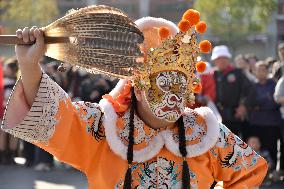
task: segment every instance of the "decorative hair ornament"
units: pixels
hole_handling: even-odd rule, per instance
[[[196,64],[196,68],[197,72],[202,73],[206,70],[206,63],[202,61],[201,61]]]
[[[212,47],[211,43],[207,40],[204,40],[200,42],[199,47],[200,51],[203,53],[209,53],[211,51]]]
[[[130,103],[131,103],[131,91],[132,85],[130,81],[128,81],[124,86],[122,91],[115,97],[112,96],[108,94],[103,95],[103,97],[102,98],[107,100],[112,104],[114,108],[117,113],[121,113],[125,112],[128,108]]]
[[[197,10],[191,9],[189,9],[184,13],[182,18],[189,21],[191,24],[191,26],[193,26],[197,24],[200,20],[200,14]]]
[[[198,45],[197,38],[197,33],[204,33],[206,30],[206,24],[204,21],[200,21],[200,14],[197,10],[189,9],[183,15],[182,19],[178,25],[180,32],[174,36],[170,36],[169,29],[163,27],[159,28],[159,35],[162,42],[160,46],[155,48],[150,48],[147,53],[147,55],[142,66],[139,67],[137,71],[134,75],[134,85],[142,90],[148,90],[151,86],[149,77],[153,74],[165,71],[177,71],[185,74],[189,81],[188,91],[189,91],[188,99],[189,103],[193,103],[194,99],[192,93],[197,93],[201,92],[202,87],[199,80],[195,75],[195,70],[201,73],[206,70],[206,64],[202,61],[198,62],[197,57],[202,53],[209,53],[212,47],[211,43],[207,40],[203,40]]]
[[[159,37],[160,35],[161,39],[165,39],[169,37],[170,36],[170,32],[168,28],[164,27],[160,27],[162,28],[159,28]]]
[[[196,31],[201,34],[202,34],[206,32],[207,26],[205,22],[203,21],[202,21],[198,22],[198,23],[195,28],[196,28]]]

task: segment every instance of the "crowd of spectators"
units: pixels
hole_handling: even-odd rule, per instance
[[[223,45],[214,47],[208,69],[205,73],[201,74],[200,77],[202,83],[203,89],[198,99],[205,99],[206,102],[214,102],[222,119],[222,122],[231,130],[238,135],[269,161],[270,171],[271,175],[283,175],[284,165],[284,94],[284,43],[280,43],[278,47],[278,52],[279,58],[268,57],[263,60],[259,60],[254,54],[239,54],[233,59],[228,47]]]

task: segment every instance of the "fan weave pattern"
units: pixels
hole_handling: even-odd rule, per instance
[[[91,6],[77,10],[71,10],[63,17],[44,28],[44,32],[46,36],[61,37],[69,37],[70,43],[66,43],[48,44],[46,55],[85,69],[89,72],[96,73],[101,73],[122,78],[131,76],[133,71],[141,64],[136,60],[142,55],[139,46],[144,40],[143,34],[137,27],[133,21],[126,16],[121,10],[111,7],[100,5],[98,6]]]

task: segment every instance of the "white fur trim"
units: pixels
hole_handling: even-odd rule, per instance
[[[123,90],[124,85],[126,84],[128,80],[126,79],[120,79],[116,86],[115,87],[109,94],[113,97],[117,97],[119,93]]]
[[[172,35],[176,35],[179,31],[178,27],[172,22],[163,18],[145,17],[144,17],[135,21],[135,23],[138,27],[141,30],[150,29],[148,28],[157,27],[167,27]]]
[[[188,153],[187,158],[194,157],[201,155],[205,153],[213,147],[216,143],[218,139],[219,135],[219,124],[211,109],[207,107],[199,107],[201,108],[197,108],[193,111],[195,111],[205,119],[207,126],[207,133],[206,135],[202,137],[202,141],[196,144],[192,145],[188,145],[186,148]],[[176,155],[182,157],[179,150],[179,144],[175,142],[173,138],[172,131],[168,130],[162,132],[165,140],[165,144],[167,149]],[[190,113],[189,109],[186,109],[185,112],[186,114]]]
[[[102,109],[103,113],[104,111],[103,123],[105,130],[106,139],[110,147],[113,152],[121,157],[125,160],[127,160],[127,150],[128,146],[125,145],[118,136],[117,134],[117,130],[116,121],[118,116],[117,115],[111,104],[106,99],[102,99],[99,104]],[[156,156],[162,148],[164,146],[164,142],[161,133],[154,137],[154,138],[146,148],[139,150],[134,150],[133,153],[133,161],[138,163],[146,161]]]

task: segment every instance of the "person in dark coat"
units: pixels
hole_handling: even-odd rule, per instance
[[[257,136],[261,141],[263,147],[269,151],[272,157],[273,162],[277,162],[277,141],[280,137],[279,126],[281,122],[281,115],[279,109],[279,105],[275,102],[273,97],[275,89],[276,84],[274,80],[268,78],[269,68],[267,64],[262,61],[256,62],[256,76],[258,81],[253,84],[254,89],[249,98],[248,97],[251,108],[250,112],[249,110],[250,135]]]
[[[219,46],[215,46],[213,49],[211,59],[215,65],[216,69],[213,74],[214,79],[216,87],[216,98],[215,102],[222,117],[223,121],[228,127],[230,130],[238,135],[241,135],[243,125],[244,125],[247,113],[247,98],[250,92],[251,86],[250,82],[240,69],[234,68],[230,61],[231,55],[229,51],[227,46],[223,45]]]

